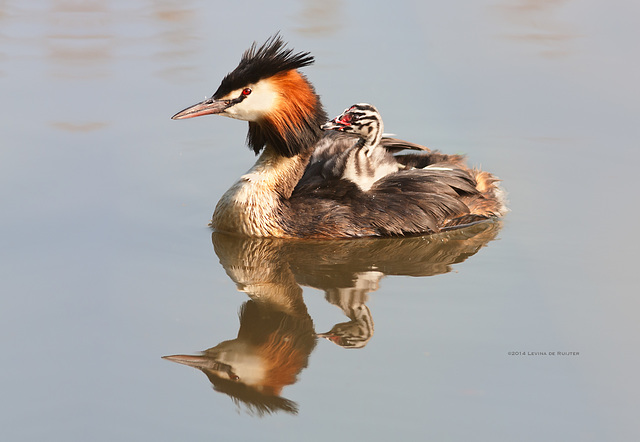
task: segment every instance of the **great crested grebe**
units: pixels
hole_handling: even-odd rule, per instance
[[[364,191],[368,191],[376,181],[385,176],[399,171],[403,167],[394,157],[391,152],[379,145],[383,135],[383,124],[381,116],[376,108],[369,104],[360,103],[352,106],[345,110],[342,114],[327,122],[321,128],[325,130],[333,130],[358,136],[358,140],[354,145],[327,161],[323,169],[324,174],[348,180],[354,183]]]
[[[313,64],[314,58],[307,52],[293,53],[277,33],[258,48],[256,42],[244,53],[238,66],[224,78],[212,97],[179,112],[172,119],[183,119],[210,114],[217,114],[249,122],[247,143],[259,157],[254,166],[222,196],[216,207],[210,225],[218,231],[258,237],[307,238],[341,238],[375,236],[398,236],[431,233],[471,224],[503,215],[506,210],[498,180],[490,173],[468,168],[461,156],[436,153],[418,145],[391,138],[382,138],[376,148],[395,153],[407,149],[425,151],[406,155],[394,155],[398,170],[387,174],[373,182],[367,192],[351,181],[324,173],[328,161],[333,161],[353,146],[353,137],[335,131],[323,132],[321,128],[328,118],[312,85],[297,69]]]

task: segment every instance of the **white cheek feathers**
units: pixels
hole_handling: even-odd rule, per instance
[[[253,122],[260,120],[275,109],[279,95],[274,89],[268,80],[262,80],[255,84],[246,86],[252,90],[242,101],[226,109],[222,115],[241,120]],[[242,95],[244,88],[233,91],[221,99],[234,99]]]

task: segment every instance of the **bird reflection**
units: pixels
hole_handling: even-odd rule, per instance
[[[183,355],[165,356],[166,359],[200,369],[208,378],[215,390],[227,394],[238,404],[243,403],[249,412],[260,416],[278,411],[297,413],[297,405],[292,401],[280,396],[283,387],[294,383],[299,372],[307,366],[309,356],[316,344],[316,340],[311,319],[305,311],[298,314],[285,311],[275,304],[258,300],[249,300],[240,309],[240,328],[235,339],[224,341],[198,355]]]
[[[214,232],[212,238],[215,252],[227,274],[249,298],[240,309],[240,327],[236,338],[222,342],[198,355],[182,355],[164,356],[169,360],[197,368],[207,376],[215,389],[230,396],[237,405],[244,405],[249,413],[259,415],[282,411],[297,414],[298,404],[281,396],[283,388],[296,382],[298,374],[306,367],[319,336],[345,348],[362,348],[373,337],[374,325],[371,313],[366,304],[370,292],[377,290],[380,279],[386,275],[429,276],[450,272],[452,264],[463,262],[496,237],[501,226],[499,221],[476,224],[464,229],[422,237],[319,241],[309,241],[238,237]],[[326,300],[343,311],[348,320],[335,325],[329,332],[317,334],[303,299],[302,285],[324,290]]]

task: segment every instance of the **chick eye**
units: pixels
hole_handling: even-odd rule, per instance
[[[250,95],[252,91],[251,88],[244,88],[242,91],[242,95],[245,96],[246,96]]]

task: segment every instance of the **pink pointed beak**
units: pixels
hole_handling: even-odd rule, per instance
[[[177,113],[171,117],[174,120],[185,119],[211,114],[218,114],[224,112],[231,104],[229,100],[215,100],[211,98],[187,108]]]

